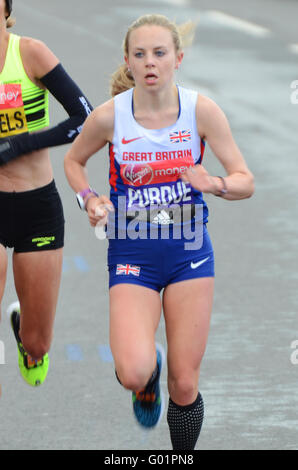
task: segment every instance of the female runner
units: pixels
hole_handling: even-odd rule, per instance
[[[81,207],[87,210],[91,226],[106,223],[108,216],[107,232],[109,240],[108,260],[110,279],[110,341],[118,380],[127,389],[132,391],[134,413],[140,424],[147,427],[155,426],[161,415],[162,403],[159,382],[163,354],[155,346],[155,335],[163,308],[166,326],[169,403],[167,417],[173,449],[194,450],[201,429],[204,408],[202,396],[198,389],[200,367],[207,341],[213,297],[214,271],[213,250],[206,226],[209,211],[201,193],[210,193],[228,200],[248,198],[254,193],[253,178],[235,141],[224,113],[212,100],[196,92],[176,85],[174,75],[183,60],[182,39],[187,31],[187,25],[179,28],[162,15],[145,15],[134,22],[128,30],[124,42],[125,63],[113,76],[111,89],[113,98],[97,108],[87,119],[81,134],[72,145],[65,158],[65,171],[70,184],[76,193]],[[99,196],[89,186],[85,168],[88,159],[108,143],[110,147],[110,198]],[[226,172],[226,177],[211,176],[201,164],[206,140]],[[163,288],[162,301],[159,295]]]
[[[12,0],[0,0],[0,195],[1,215],[0,238],[0,304],[2,299],[6,282],[7,262],[6,247],[13,248],[13,271],[16,290],[19,301],[11,305],[8,310],[18,347],[19,369],[26,382],[33,386],[39,385],[44,381],[47,374],[49,362],[48,353],[52,338],[55,313],[60,282],[62,262],[62,249],[64,241],[64,220],[62,204],[54,182],[48,147],[60,145],[72,142],[81,129],[83,122],[92,110],[86,98],[64,69],[57,58],[45,44],[35,39],[20,36],[10,33],[8,29],[14,23],[10,16],[12,9]],[[70,116],[67,120],[54,127],[49,127],[48,89],[62,105]]]

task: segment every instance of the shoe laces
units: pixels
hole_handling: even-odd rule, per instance
[[[156,399],[156,394],[152,391],[146,391],[146,389],[145,389],[135,392],[136,398],[138,400],[145,403],[154,403]]]
[[[30,369],[38,367],[42,365],[43,363],[43,358],[36,360],[32,358],[29,354],[25,353],[24,356],[24,366],[28,369]]]

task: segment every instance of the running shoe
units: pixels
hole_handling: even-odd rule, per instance
[[[139,424],[146,428],[151,428],[157,425],[161,418],[164,406],[164,402],[160,388],[160,376],[164,355],[161,347],[157,345],[157,365],[158,369],[156,377],[153,382],[147,385],[145,389],[132,393],[133,409],[136,418]]]
[[[31,357],[24,349],[21,340],[19,336],[20,320],[20,306],[19,302],[15,302],[9,306],[7,312],[10,317],[11,324],[17,344],[18,348],[18,363],[21,375],[26,382],[33,387],[41,385],[44,381],[47,375],[49,364],[49,359],[48,354],[44,355],[40,360],[36,360]]]

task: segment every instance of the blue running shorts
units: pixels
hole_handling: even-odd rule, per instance
[[[134,240],[128,239],[110,239],[108,253],[109,283],[110,288],[116,284],[125,283],[140,285],[153,289],[159,292],[168,285],[174,283],[186,280],[204,277],[214,277],[214,256],[212,244],[205,223],[202,229],[202,238],[199,249],[187,249],[185,244],[190,242],[185,239],[138,239]]]

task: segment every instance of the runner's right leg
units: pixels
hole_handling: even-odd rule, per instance
[[[18,346],[19,366],[22,377],[29,385],[36,386],[42,384],[47,375],[49,363],[48,353],[51,343],[62,268],[63,248],[38,252],[13,253],[13,266],[15,286],[20,305],[21,315],[15,307],[11,313],[12,325]]]
[[[161,410],[161,400],[159,386],[161,359],[156,350],[155,337],[161,314],[161,300],[158,292],[143,286],[123,283],[115,285],[110,289],[110,343],[118,379],[123,386],[132,391],[133,407],[135,415],[139,423],[146,427],[154,426],[159,421]]]

